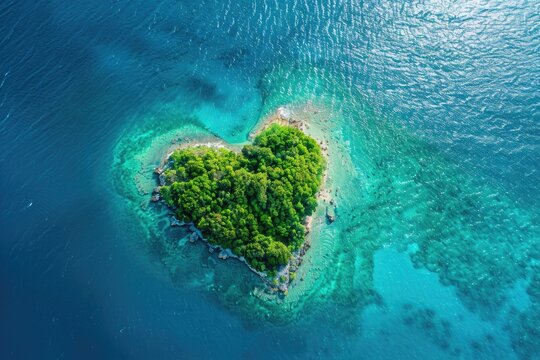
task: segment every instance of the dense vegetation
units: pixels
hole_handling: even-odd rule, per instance
[[[251,266],[260,271],[274,272],[279,266],[288,262],[292,252],[300,247],[304,240],[305,233],[304,220],[317,207],[316,195],[321,184],[324,162],[320,148],[315,140],[295,128],[273,125],[255,137],[253,144],[244,146],[240,154],[226,149],[218,149],[200,146],[175,151],[171,156],[170,167],[165,171],[166,185],[162,187],[161,193],[167,204],[175,209],[177,218],[186,222],[193,222],[209,242],[231,249],[236,254],[244,257]]]

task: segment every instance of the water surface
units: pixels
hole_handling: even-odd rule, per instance
[[[0,4],[0,182],[4,191],[0,199],[0,358],[266,358],[416,358],[535,359],[540,357],[540,237],[539,224],[540,16],[536,4],[525,1],[440,2],[344,1],[199,1],[35,2],[6,0]],[[182,242],[183,233],[170,228],[164,209],[148,206],[148,190],[154,185],[151,173],[171,143],[187,136],[216,135],[229,142],[242,142],[256,123],[282,105],[301,115],[323,122],[326,135],[336,146],[331,186],[338,190],[338,219],[333,225],[317,225],[305,277],[284,301],[266,301],[253,295],[260,282],[239,263],[219,261],[202,246]]]

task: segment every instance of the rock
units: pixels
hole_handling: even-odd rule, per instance
[[[222,250],[217,257],[224,260],[230,258],[228,257],[233,257],[234,255],[230,249],[224,249],[226,250]]]
[[[170,218],[170,225],[173,226],[181,226],[182,224],[177,218],[173,216],[173,217]]]
[[[326,217],[329,222],[329,223],[333,223],[335,220],[336,219],[335,210],[333,206],[327,206],[326,209]]]
[[[198,235],[194,232],[190,234],[189,239],[190,242],[193,243],[196,241],[197,241],[198,237]]]
[[[279,289],[281,292],[285,292],[284,293],[288,291],[288,287],[286,283],[282,283],[279,285]]]
[[[161,188],[159,185],[157,188],[156,186],[153,190],[153,194],[160,194]]]
[[[284,107],[279,107],[277,111],[278,115],[279,115],[280,119],[290,121],[291,119],[291,111]]]
[[[158,202],[160,199],[160,194],[158,193],[156,194],[155,194],[151,197],[151,201],[154,202]]]
[[[163,169],[160,167],[156,167],[154,170],[154,174],[159,175],[161,175],[163,173]]]

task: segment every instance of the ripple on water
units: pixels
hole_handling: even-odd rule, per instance
[[[389,298],[374,285],[374,258],[377,251],[391,245],[405,250],[412,244],[417,250],[408,255],[416,268],[424,268],[438,275],[438,282],[454,289],[464,308],[500,329],[498,313],[505,305],[508,289],[528,272],[529,251],[538,238],[538,229],[530,226],[538,219],[495,188],[463,172],[438,151],[380,117],[363,101],[360,92],[352,97],[350,90],[322,71],[299,67],[292,69],[280,68],[267,74],[260,83],[264,92],[262,117],[287,103],[295,116],[311,116],[319,123],[336,150],[329,164],[332,175],[328,185],[336,194],[338,220],[334,224],[316,223],[312,232],[313,245],[288,296],[280,299],[269,299],[261,294],[258,279],[239,263],[217,261],[203,247],[163,240],[163,228],[153,226],[161,215],[152,210],[140,209],[140,202],[148,201],[145,191],[133,191],[133,177],[142,177],[140,184],[152,185],[148,174],[159,158],[157,154],[188,129],[173,121],[167,131],[144,128],[137,129],[117,149],[123,162],[116,162],[115,172],[120,192],[127,192],[135,212],[146,219],[142,223],[161,260],[177,284],[191,286],[240,316],[249,326],[262,327],[266,320],[284,325],[324,320],[334,328],[352,335],[360,329],[359,313],[368,304],[385,304]],[[428,307],[414,307],[404,304],[396,310],[395,320],[424,332],[428,327],[434,344],[451,355],[466,351],[462,335],[454,339],[452,328],[462,320],[446,318]],[[535,333],[529,321],[514,322],[512,334]],[[505,332],[498,331],[495,341],[501,342]],[[477,351],[488,351],[482,346],[472,346]],[[189,128],[194,134],[201,130]],[[403,282],[412,280],[404,276]]]

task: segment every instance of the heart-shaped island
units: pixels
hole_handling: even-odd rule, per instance
[[[317,195],[320,191],[326,164],[321,148],[317,142],[298,128],[282,122],[268,124],[256,135],[252,143],[240,148],[196,144],[175,150],[169,157],[165,167],[158,170],[161,186],[155,190],[157,199],[162,199],[174,212],[179,224],[189,226],[193,232],[191,239],[199,238],[207,242],[212,251],[217,248],[221,250],[220,258],[234,257],[243,261],[273,287],[285,293],[309,245],[304,239],[308,231],[309,217],[317,207]]]

